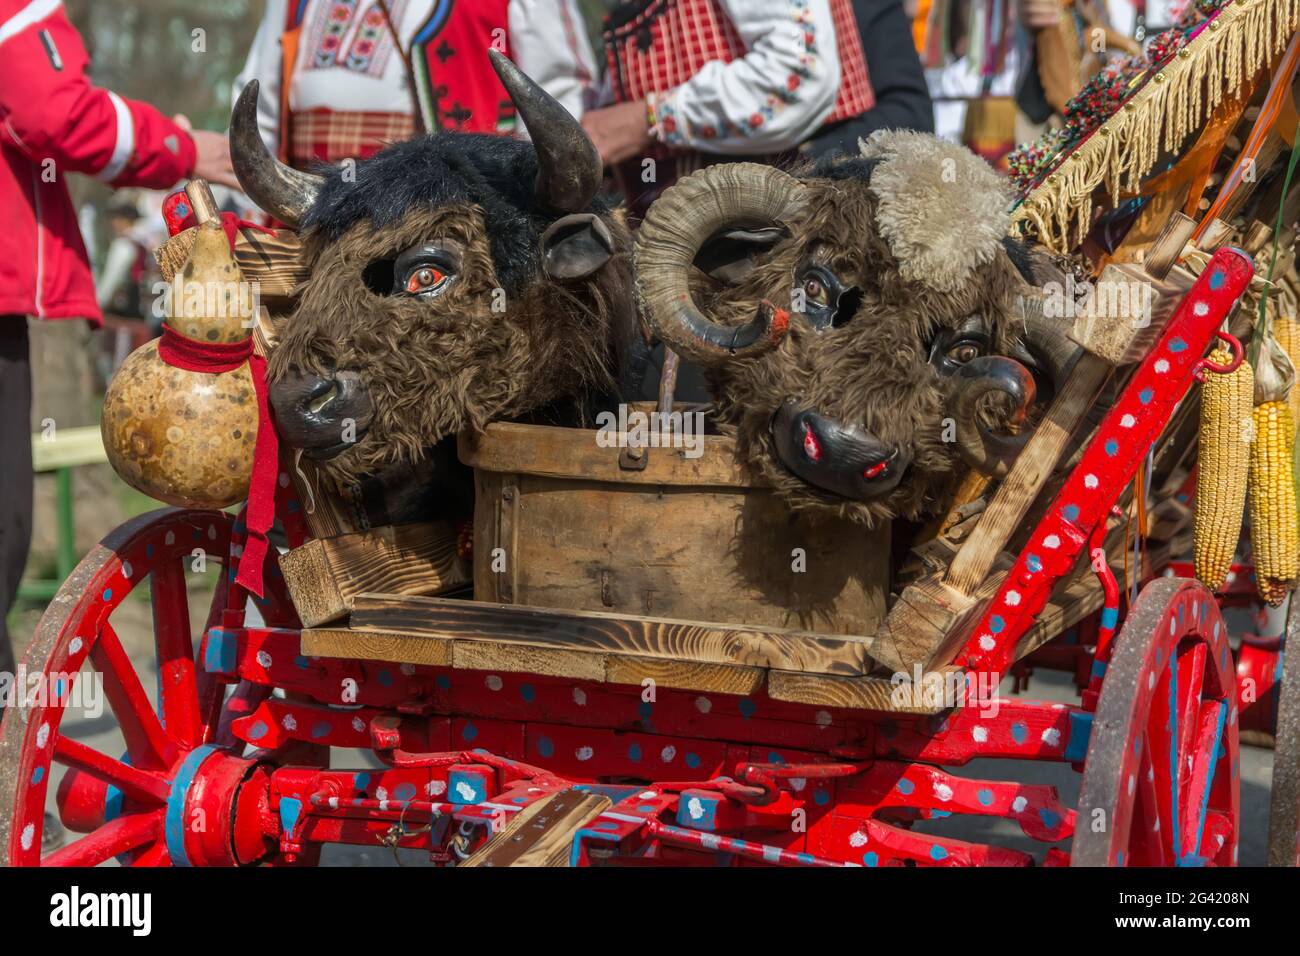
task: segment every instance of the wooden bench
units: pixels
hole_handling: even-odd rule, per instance
[[[99,425],[58,429],[47,435],[38,433],[32,436],[33,470],[37,473],[55,472],[56,485],[56,579],[28,579],[21,582],[18,593],[19,600],[48,601],[54,597],[62,583],[73,571],[79,559],[75,537],[75,513],[72,480],[74,467],[107,462]]]

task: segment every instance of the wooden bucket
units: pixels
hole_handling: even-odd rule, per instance
[[[478,601],[817,631],[869,636],[885,616],[890,567],[890,536],[888,526],[869,531],[848,522],[793,515],[767,488],[753,481],[740,467],[731,438],[704,435],[702,454],[692,459],[680,448],[643,448],[644,466],[638,467],[620,447],[600,447],[594,430],[493,423],[480,435],[461,434],[459,458],[475,469],[474,592]]]

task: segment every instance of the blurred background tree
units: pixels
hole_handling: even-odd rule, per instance
[[[147,100],[168,114],[185,113],[196,127],[224,129],[228,122],[231,83],[241,67],[263,13],[263,0],[115,0],[110,4],[99,0],[66,0],[65,7],[91,54],[95,82],[131,97]]]
[[[69,0],[65,1],[68,16],[80,33],[91,57],[91,74],[95,83],[126,96],[150,102],[168,115],[184,113],[195,127],[225,131],[228,125],[232,82],[242,66],[263,12],[264,0]],[[106,187],[87,176],[69,179],[76,207],[88,202],[102,212],[111,193]],[[95,231],[104,229],[101,214]]]

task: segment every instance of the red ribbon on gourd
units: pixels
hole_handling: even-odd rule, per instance
[[[247,518],[247,537],[243,552],[238,560],[237,584],[258,597],[263,596],[263,570],[269,546],[268,533],[275,518],[275,490],[279,449],[277,435],[270,415],[265,376],[265,358],[255,353],[253,336],[235,343],[207,343],[187,337],[164,323],[158,354],[168,365],[190,371],[216,374],[233,371],[248,362],[253,382],[258,410],[258,425],[248,497]]]

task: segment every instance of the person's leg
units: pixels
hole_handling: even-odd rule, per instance
[[[31,378],[27,321],[25,316],[0,315],[0,636],[0,672],[15,673],[15,661],[7,626],[6,618],[14,602],[27,559],[32,534],[33,478],[31,448]]]

